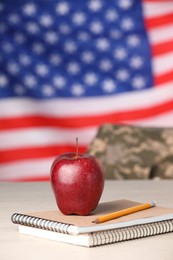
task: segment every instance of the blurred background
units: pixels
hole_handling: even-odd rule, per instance
[[[79,137],[79,152],[86,152],[89,144],[96,134],[99,126],[105,123],[158,127],[173,127],[173,0],[88,0],[84,1],[76,0],[44,1],[0,0],[0,181],[44,181],[49,180],[50,167],[54,158],[61,153],[75,151],[75,137]]]

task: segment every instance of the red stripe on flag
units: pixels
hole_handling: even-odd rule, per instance
[[[156,44],[152,46],[152,52],[154,56],[163,54],[169,52],[171,52],[173,49],[173,40],[165,42],[164,43]]]
[[[0,151],[0,163],[4,163],[16,161],[20,160],[42,158],[55,157],[60,154],[62,154],[68,152],[75,152],[76,148],[75,146],[65,145],[57,145],[59,146],[55,146],[37,147],[22,148],[16,149],[10,149],[2,151]],[[80,146],[79,148],[79,152],[81,153],[85,153],[86,151],[86,147],[84,146]]]
[[[160,3],[161,2],[162,4],[163,1],[166,2],[172,2],[172,0],[143,0],[145,2],[151,3],[149,2],[154,3]]]
[[[161,86],[159,85],[167,82],[168,82],[172,80],[173,80],[173,68],[172,70],[168,72],[161,75],[155,76],[154,83],[156,86],[157,87]]]
[[[156,106],[146,108],[131,110],[126,110],[124,111],[105,114],[94,116],[77,117],[61,118],[55,118],[40,116],[34,116],[20,117],[4,119],[0,119],[0,130],[5,130],[16,129],[36,127],[46,127],[44,126],[51,127],[73,128],[73,129],[82,127],[97,126],[101,124],[109,122],[110,123],[115,123],[119,122],[126,121],[148,118],[154,116],[173,110],[173,101],[171,100],[162,104],[154,105]],[[156,81],[157,85],[159,81],[166,80],[167,76],[169,80],[173,79],[173,74],[172,72],[165,75],[156,77],[155,81]]]
[[[173,21],[173,13],[171,13],[169,14],[163,15],[158,17],[152,18],[147,18],[145,22],[146,25],[148,29],[159,27],[165,25],[171,24]],[[171,12],[173,11],[171,10],[170,10]]]
[[[30,177],[16,178],[10,179],[10,182],[41,182],[46,181],[44,182],[49,181],[50,181],[50,178],[48,174],[46,173],[47,174],[42,174],[42,176],[36,177],[32,176],[34,177]],[[2,179],[1,182],[3,182]]]

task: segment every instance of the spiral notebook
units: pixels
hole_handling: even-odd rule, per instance
[[[125,216],[99,224],[92,223],[96,217],[141,204],[142,203],[126,200],[117,200],[99,204],[96,210],[92,212],[89,216],[65,215],[58,211],[35,212],[29,213],[14,213],[11,218],[13,223],[18,224],[19,232],[25,234],[42,238],[45,238],[61,242],[84,246],[90,247],[134,239],[167,233],[173,231],[173,209],[156,206],[146,210],[141,211]]]

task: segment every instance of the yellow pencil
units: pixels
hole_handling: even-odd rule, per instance
[[[94,220],[93,222],[97,224],[101,223],[114,219],[130,214],[143,210],[156,206],[156,204],[153,200],[152,202],[148,203],[141,204],[137,206],[132,207],[118,211],[105,215],[99,217]]]

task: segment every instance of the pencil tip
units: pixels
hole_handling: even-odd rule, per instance
[[[98,219],[94,219],[96,220],[92,221],[92,223],[99,224],[100,223]]]

